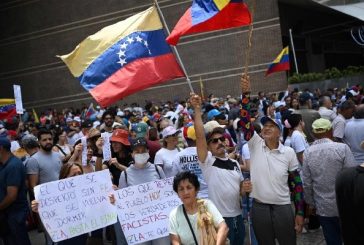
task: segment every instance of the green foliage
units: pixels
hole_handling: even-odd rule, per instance
[[[331,79],[335,79],[344,77],[353,76],[361,74],[364,74],[364,66],[348,66],[348,67],[342,70],[337,69],[339,68],[334,67],[327,69],[322,73],[316,73],[296,74],[292,75],[288,80],[290,84],[309,82],[315,81],[319,81]]]

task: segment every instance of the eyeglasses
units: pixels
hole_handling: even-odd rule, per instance
[[[225,142],[225,138],[226,139],[224,136],[220,136],[222,137],[210,139],[209,142],[210,143],[214,143],[214,144],[218,143],[219,139],[221,141],[219,142],[223,142],[221,143]]]

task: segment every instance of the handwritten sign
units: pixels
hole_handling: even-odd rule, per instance
[[[21,89],[20,85],[13,85],[14,95],[16,106],[16,110],[17,114],[23,114],[23,107],[22,100]]]
[[[111,204],[108,195],[109,193],[113,192],[109,170],[107,170],[92,173],[64,179],[39,185],[34,188],[35,198],[39,204],[38,210],[42,222],[54,242],[65,240],[82,234],[108,226],[117,222],[117,215],[116,206]]]
[[[81,139],[82,149],[82,166],[87,166],[87,139],[86,137],[82,137]]]
[[[111,150],[110,137],[111,137],[109,133],[105,132],[101,134],[101,136],[103,140],[104,144],[103,142],[103,161],[109,161],[111,158]]]
[[[159,180],[124,188],[115,192],[116,205],[120,224],[124,232],[126,238],[129,245],[136,244],[152,240],[169,235],[168,228],[168,219],[170,211],[181,204],[181,202],[179,198],[173,190],[173,177],[165,179]]]

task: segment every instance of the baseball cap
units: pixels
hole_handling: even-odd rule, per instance
[[[0,137],[0,146],[5,148],[9,150],[10,150],[11,146],[11,144],[8,138],[6,137]]]
[[[74,117],[73,121],[80,122],[81,122],[81,121],[80,117],[76,116],[77,117]]]
[[[300,102],[305,102],[311,99],[311,95],[307,92],[304,92],[300,94],[299,99]]]
[[[162,132],[162,134],[163,138],[167,138],[166,137],[174,135],[180,132],[180,130],[176,130],[175,127],[171,126],[167,126],[169,127],[164,128]]]
[[[267,122],[271,122],[275,124],[279,129],[279,130],[283,130],[282,129],[280,125],[277,120],[273,119],[269,117],[265,116],[266,117],[262,117],[261,122],[262,125],[264,126]]]
[[[328,131],[332,128],[332,125],[330,121],[326,119],[322,118],[315,120],[312,124],[313,133],[320,134],[320,133],[324,133]]]
[[[144,123],[145,122],[141,122],[137,124],[135,128],[136,136],[136,138],[146,137],[145,136],[148,130],[148,124]]]
[[[348,91],[350,93],[354,96],[360,95],[358,94],[360,93],[352,89]]]
[[[140,146],[143,146],[147,148],[148,150],[148,146],[147,142],[144,137],[140,137],[142,138],[138,138],[132,141],[131,146],[133,151],[136,147]]]
[[[209,111],[207,115],[207,118],[209,121],[218,116],[222,114],[221,112],[216,109],[213,109]]]
[[[204,130],[206,134],[210,133],[212,131],[216,128],[224,128],[224,126],[219,124],[217,121],[210,121],[204,124]]]
[[[82,122],[81,127],[82,128],[92,128],[93,124],[90,120],[84,120],[86,121]]]
[[[118,142],[124,145],[130,146],[130,143],[128,139],[129,133],[127,130],[121,129],[115,129],[110,139],[110,141]]]

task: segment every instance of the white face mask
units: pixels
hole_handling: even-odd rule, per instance
[[[134,155],[134,160],[135,164],[139,166],[144,165],[149,161],[147,160],[151,157],[150,156],[148,152],[147,153],[137,154]]]

